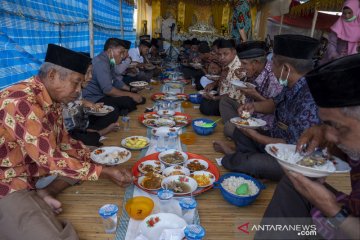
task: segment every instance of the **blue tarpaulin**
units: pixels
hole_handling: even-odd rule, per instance
[[[0,7],[0,88],[7,86],[19,81],[23,80],[36,74],[44,59],[48,43],[58,44],[76,51],[90,52],[89,32],[88,17],[88,0],[2,0]],[[121,25],[119,0],[93,0],[94,48],[94,55],[100,53],[107,38],[112,37],[121,38]],[[133,31],[133,17],[134,7],[123,1],[122,8],[123,19],[124,39],[134,42],[137,34]]]

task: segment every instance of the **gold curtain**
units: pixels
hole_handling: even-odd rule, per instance
[[[146,12],[146,1],[144,0],[138,0],[138,6],[137,4],[138,9],[137,22],[136,30],[137,36],[139,36],[143,34],[143,28],[144,26],[143,21],[147,19]]]

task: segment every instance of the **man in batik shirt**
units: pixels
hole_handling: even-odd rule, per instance
[[[259,41],[249,41],[242,44],[237,47],[238,56],[241,61],[242,65],[246,72],[247,82],[254,84],[239,88],[247,98],[247,102],[252,101],[263,101],[267,99],[276,97],[282,91],[282,87],[277,79],[271,69],[271,61],[266,61],[265,42]],[[232,138],[235,125],[229,121],[234,117],[238,117],[238,110],[240,103],[228,97],[223,97],[220,102],[220,111],[222,119],[224,123],[224,132],[225,136]],[[274,116],[273,114],[262,114],[260,113],[253,117],[264,119],[263,120],[267,122],[265,129],[269,129],[273,126]]]
[[[61,203],[53,197],[65,188],[81,180],[97,180],[100,175],[106,175],[120,185],[129,184],[132,180],[131,174],[127,169],[104,167],[91,162],[89,156],[89,150],[80,142],[70,138],[64,127],[61,104],[65,104],[77,99],[80,93],[85,74],[91,59],[84,55],[56,45],[49,44],[45,62],[41,67],[38,75],[27,80],[14,85],[0,92],[0,227],[0,239],[78,239],[76,232],[70,223],[58,221],[54,213],[61,212]],[[38,179],[48,175],[55,175],[59,176],[43,190],[35,191],[35,184]]]
[[[266,145],[272,143],[281,143],[294,144],[304,130],[320,122],[318,115],[318,110],[308,88],[304,75],[313,68],[313,63],[312,58],[317,50],[319,44],[318,40],[300,35],[277,35],[274,39],[274,55],[272,65],[272,70],[279,81],[284,87],[283,91],[275,98],[252,103],[247,103],[239,107],[239,115],[244,111],[275,115],[274,126],[268,132],[264,132],[246,128],[236,128],[233,134],[233,138],[236,143],[236,152],[223,142],[215,142],[214,147],[216,151],[225,153],[222,162],[223,166],[229,170],[246,173],[259,178],[263,178],[273,180],[280,180],[283,175],[283,171],[277,161],[263,150]]]
[[[237,55],[235,47],[235,43],[231,40],[221,39],[218,44],[218,49],[219,61],[222,66],[222,70],[220,78],[212,83],[208,84],[205,89],[206,93],[214,89],[218,89],[219,93],[219,96],[215,96],[208,94],[204,94],[204,98],[200,106],[200,110],[202,114],[209,115],[213,115],[220,116],[219,105],[221,96],[227,96],[232,99],[233,99],[241,104],[245,104],[245,95],[242,94],[240,90],[235,87],[231,82],[233,80],[240,80],[236,73],[237,72],[241,71],[241,63]],[[245,73],[243,72],[242,76],[245,77]]]

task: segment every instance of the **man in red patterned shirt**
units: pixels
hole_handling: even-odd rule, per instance
[[[78,239],[76,232],[70,223],[58,221],[54,213],[61,212],[61,203],[53,197],[63,189],[81,180],[97,180],[100,175],[108,176],[118,185],[123,186],[132,182],[132,175],[128,170],[117,167],[104,167],[90,162],[89,151],[82,143],[71,138],[66,131],[63,124],[61,104],[65,104],[78,98],[81,90],[81,84],[91,59],[86,56],[56,45],[49,44],[44,64],[41,67],[38,75],[0,91],[0,239],[21,239],[25,237],[29,239]],[[54,175],[59,176],[43,190],[34,191],[34,185],[38,179],[48,175]]]

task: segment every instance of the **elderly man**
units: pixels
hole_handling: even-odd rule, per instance
[[[115,66],[122,63],[127,56],[127,49],[130,44],[130,42],[114,38],[108,38],[104,46],[104,51],[95,57],[92,62],[93,66],[92,80],[88,84],[82,91],[83,98],[94,103],[102,103],[114,107],[114,111],[102,117],[90,116],[90,128],[97,130],[103,129],[117,121],[120,115],[124,115],[136,109],[136,106],[145,102],[145,98],[138,94],[131,92],[129,87],[119,77],[121,70]],[[96,124],[92,124],[92,122],[96,122]]]
[[[233,134],[233,138],[236,143],[236,152],[223,142],[214,142],[214,146],[215,150],[226,154],[222,160],[223,166],[232,171],[236,171],[246,173],[260,178],[264,178],[272,180],[280,180],[283,174],[282,169],[275,159],[265,152],[264,145],[272,143],[295,143],[303,131],[311,126],[319,123],[318,110],[308,88],[304,75],[313,68],[313,63],[312,58],[317,51],[319,43],[316,39],[300,35],[277,35],[275,38],[274,54],[272,66],[272,70],[284,88],[282,92],[276,98],[245,104],[239,107],[240,114],[244,111],[268,114],[275,113],[274,127],[267,132],[244,128],[236,128]]]
[[[307,74],[306,77],[310,90],[319,109],[319,115],[324,124],[309,128],[299,139],[297,149],[302,152],[305,143],[308,147],[304,150],[310,154],[317,146],[334,146],[329,148],[330,152],[341,154],[351,167],[350,177],[352,190],[349,195],[337,191],[323,181],[306,178],[300,173],[285,170],[287,176],[282,179],[278,185],[271,201],[264,215],[263,224],[316,224],[317,235],[310,238],[333,239],[360,239],[360,233],[360,116],[360,86],[358,82],[358,75],[360,71],[360,53],[339,59],[322,66]],[[257,232],[256,239],[300,239],[298,232]]]
[[[64,128],[61,104],[66,104],[78,98],[81,88],[81,84],[91,59],[83,55],[56,45],[49,44],[45,62],[41,67],[38,75],[27,80],[14,85],[0,92],[0,229],[0,239],[78,239],[76,232],[69,222],[60,222],[55,216],[53,210],[57,213],[61,211],[61,203],[54,198],[57,193],[80,180],[97,180],[100,175],[108,176],[116,183],[120,185],[129,184],[132,180],[131,173],[127,170],[116,167],[104,167],[90,162],[89,151],[81,142],[71,139]],[[59,177],[43,190],[35,191],[34,186],[37,179],[47,175],[55,175]]]
[[[241,92],[247,97],[249,101],[263,101],[267,99],[276,97],[282,90],[282,87],[277,79],[271,69],[271,61],[266,61],[265,42],[259,41],[249,41],[244,43],[243,43],[237,47],[238,56],[241,61],[242,66],[245,70],[247,79],[255,85],[255,88],[253,86],[241,88]],[[230,119],[238,116],[238,110],[240,103],[228,97],[223,97],[220,101],[220,112],[222,119],[225,124],[224,131],[225,136],[232,138],[235,125],[229,121]],[[257,114],[255,117],[263,119],[267,122],[267,129],[271,128],[273,124],[274,116],[273,114]]]
[[[241,63],[237,55],[235,47],[235,43],[231,40],[221,39],[218,44],[218,53],[219,61],[223,68],[221,74],[220,79],[214,79],[214,82],[207,85],[204,91],[208,92],[213,89],[218,87],[219,92],[219,96],[215,96],[207,94],[204,95],[204,99],[200,105],[200,110],[203,114],[208,115],[213,115],[220,116],[219,108],[220,98],[221,97],[226,95],[230,98],[242,104],[245,103],[245,95],[242,94],[240,90],[235,88],[230,82],[239,78],[235,73],[241,71]]]

